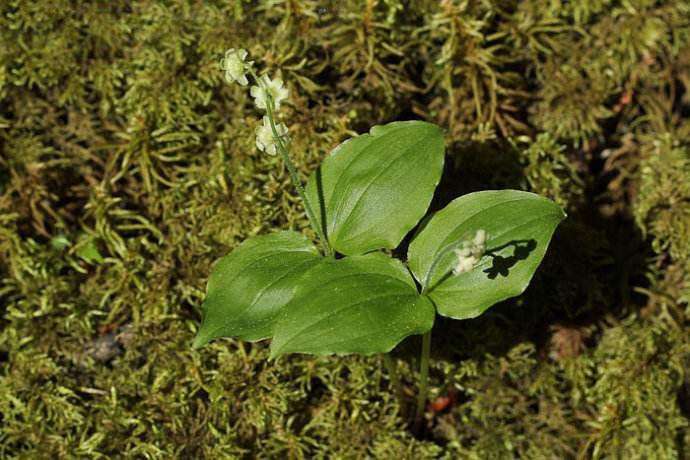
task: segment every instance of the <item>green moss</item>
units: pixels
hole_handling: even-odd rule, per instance
[[[128,2],[6,1],[0,8],[0,307],[0,458],[255,458],[684,459],[690,455],[689,413],[690,322],[690,161],[688,108],[690,89],[690,7],[685,1],[539,0],[501,2],[299,1]],[[282,114],[289,125],[295,161],[304,177],[341,140],[376,123],[419,116],[446,128],[449,154],[441,201],[481,187],[522,187],[553,198],[569,212],[528,292],[469,322],[439,322],[433,340],[432,398],[453,393],[455,402],[442,414],[427,410],[423,434],[413,437],[408,426],[415,388],[416,341],[407,341],[397,350],[407,402],[396,401],[378,357],[315,358],[295,355],[269,363],[266,344],[221,340],[197,352],[190,349],[211,264],[249,236],[283,228],[311,231],[279,159],[258,154],[252,137],[260,119],[245,89],[224,84],[218,63],[227,47],[246,47],[260,68],[283,75],[292,101]]]

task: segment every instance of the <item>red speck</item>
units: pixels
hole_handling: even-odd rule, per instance
[[[444,411],[450,407],[455,404],[455,399],[452,390],[449,390],[447,395],[440,396],[433,400],[430,405],[431,409],[436,413],[439,413]]]

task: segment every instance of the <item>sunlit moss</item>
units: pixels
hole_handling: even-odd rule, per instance
[[[0,458],[432,458],[505,459],[517,458],[678,458],[688,451],[690,341],[685,324],[690,320],[690,149],[689,145],[690,7],[686,1],[429,1],[369,0],[319,1],[270,0],[133,2],[6,1],[0,8],[0,315]],[[250,235],[288,228],[311,232],[280,159],[257,153],[253,136],[260,119],[243,88],[224,84],[219,63],[227,47],[241,46],[272,75],[280,75],[289,87],[291,104],[281,108],[289,128],[295,162],[304,178],[340,141],[377,123],[420,117],[444,126],[449,148],[442,200],[477,187],[524,187],[557,200],[569,212],[528,292],[471,322],[441,322],[434,332],[431,397],[454,395],[445,412],[428,411],[423,435],[416,437],[409,430],[409,409],[396,401],[378,357],[315,358],[297,355],[269,363],[267,345],[221,340],[198,352],[190,349],[212,263]],[[414,339],[397,350],[409,407],[415,392]],[[567,337],[569,354],[552,349]]]

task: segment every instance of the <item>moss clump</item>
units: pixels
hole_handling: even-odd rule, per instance
[[[690,333],[690,207],[690,34],[688,1],[545,0],[466,2],[339,1],[133,2],[25,0],[0,4],[0,307],[0,458],[427,458],[682,459],[690,456]],[[432,398],[452,395],[452,403],[443,412],[427,411],[424,430],[418,438],[408,430],[409,410],[394,400],[378,357],[314,358],[299,355],[268,363],[266,346],[223,339],[198,352],[190,349],[211,264],[247,237],[281,227],[311,232],[279,160],[256,153],[253,136],[259,119],[245,91],[224,84],[218,62],[227,48],[240,46],[289,85],[291,105],[285,108],[297,166],[305,176],[341,140],[374,124],[417,117],[441,124],[447,130],[448,160],[439,202],[482,187],[527,188],[555,199],[569,212],[528,292],[468,322],[439,322],[433,342]],[[399,347],[404,387],[411,402],[415,385],[414,339]]]

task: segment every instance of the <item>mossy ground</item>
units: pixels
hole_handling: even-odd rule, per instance
[[[0,13],[0,458],[245,458],[690,459],[690,237],[690,3],[686,0],[365,1],[223,0],[205,1],[3,0]],[[227,47],[245,47],[259,66],[286,80],[292,105],[285,109],[296,163],[305,176],[341,140],[374,124],[419,117],[442,125],[447,132],[447,167],[434,208],[467,191],[504,187],[529,189],[558,201],[569,213],[528,291],[471,321],[438,321],[432,343],[431,398],[453,395],[444,412],[428,411],[421,435],[410,434],[410,410],[393,397],[380,357],[315,358],[298,354],[269,363],[267,345],[219,339],[198,352],[190,349],[211,264],[248,236],[280,229],[311,230],[279,159],[257,153],[252,136],[260,118],[244,88],[224,84],[218,63]],[[417,339],[410,339],[397,349],[410,407],[414,394]]]

